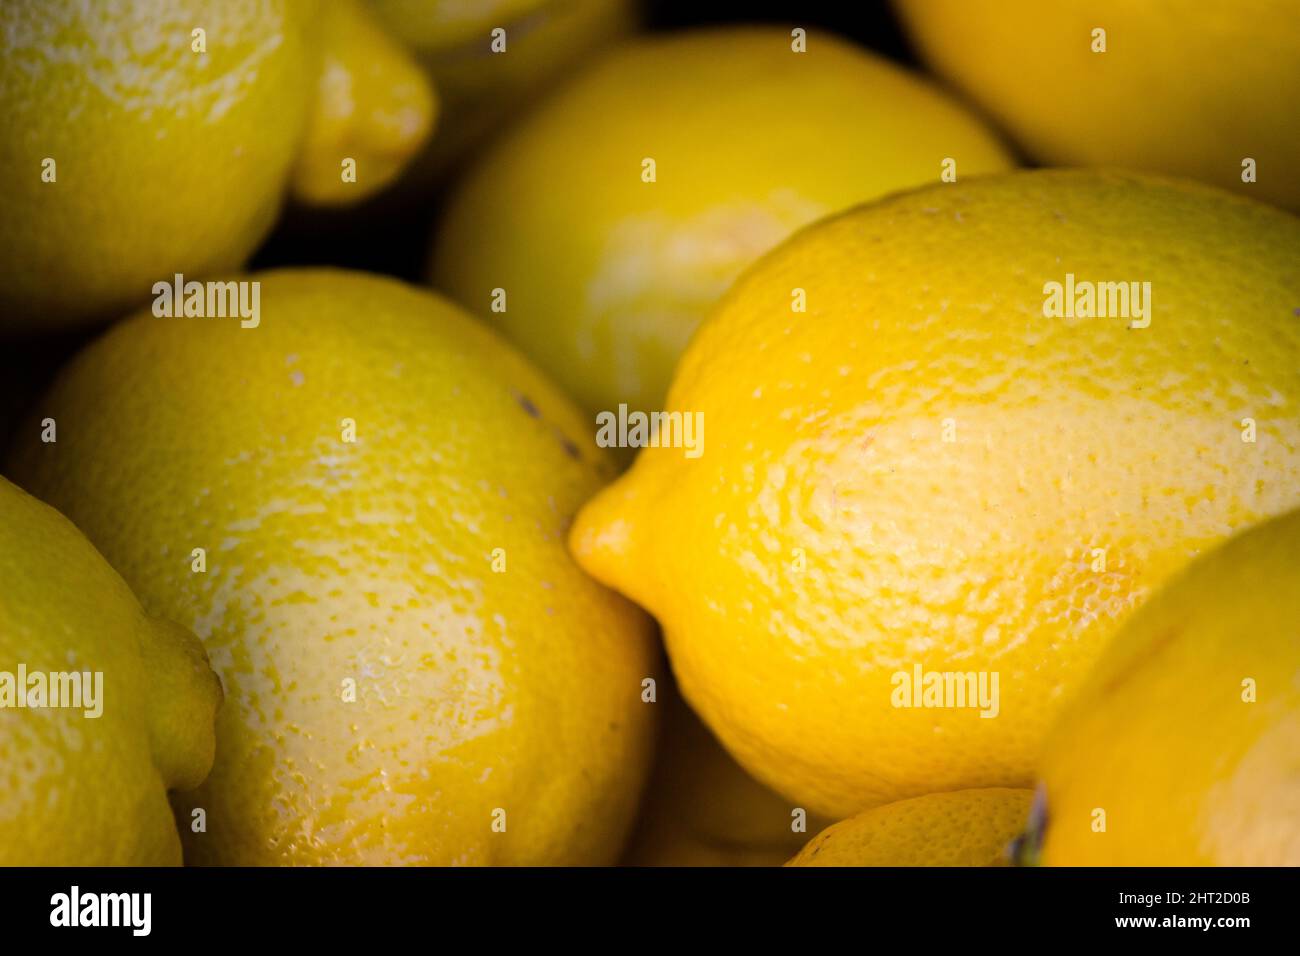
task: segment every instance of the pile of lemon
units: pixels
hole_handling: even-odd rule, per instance
[[[1240,4],[896,0],[899,19],[937,80],[798,22],[641,34],[632,2],[271,0],[267,2],[15,0],[0,7],[2,425],[11,439],[0,487],[0,864],[718,865],[1300,864],[1300,219],[1300,0]],[[312,266],[240,273],[287,206],[388,210],[438,199],[426,288],[378,275]],[[648,434],[596,425],[632,415],[652,423]]]

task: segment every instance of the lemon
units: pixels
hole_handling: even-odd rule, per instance
[[[1111,643],[1050,736],[1041,768],[1046,797],[1044,863],[1065,865],[1300,866],[1300,633],[1300,511],[1293,511],[1241,533],[1197,561],[1143,606]]]
[[[324,206],[348,204],[384,188],[400,174],[428,139],[438,113],[438,98],[416,65],[357,0],[328,0],[317,25],[322,64],[319,69],[313,109],[308,114],[307,127],[290,180],[293,196],[303,202]],[[344,163],[353,164],[344,178]]]
[[[568,400],[486,328],[443,299],[392,280],[328,269],[258,274],[261,316],[256,329],[221,319],[158,319],[147,312],[118,325],[74,360],[36,412],[59,422],[57,445],[29,441],[16,453],[15,474],[75,519],[137,590],[144,604],[186,623],[202,638],[227,689],[212,776],[177,807],[182,821],[203,808],[207,832],[185,833],[187,862],[206,864],[597,864],[617,861],[648,769],[654,728],[641,688],[659,656],[648,618],[583,574],[566,553],[564,535],[573,514],[611,472]]]
[[[630,866],[773,866],[782,864],[808,840],[808,836],[832,822],[810,817],[747,775],[723,749],[669,684],[659,703],[666,711],[661,725],[658,755],[646,794],[642,818],[623,862]]]
[[[933,187],[870,205],[804,230],[747,272],[700,330],[678,369],[667,407],[706,424],[694,458],[672,427],[578,515],[570,541],[580,564],[657,615],[684,696],[746,770],[794,802],[839,820],[878,804],[941,790],[1029,786],[1044,735],[1061,704],[1135,605],[1198,552],[1238,529],[1300,502],[1300,222],[1283,212],[1195,184],[1111,172],[1039,171]],[[790,289],[806,289],[808,313],[792,312]],[[1087,288],[1109,315],[1087,319]],[[1058,291],[1077,281],[1068,317]]]
[[[1247,0],[1229,5],[1183,0],[1061,0],[1047,4],[1031,0],[895,0],[903,21],[927,61],[942,75],[973,98],[1040,162],[1059,165],[1112,165],[1191,177],[1295,210],[1300,209],[1300,129],[1293,119],[1300,90],[1300,0]]]
[[[193,280],[238,267],[268,231],[290,186],[303,198],[326,202],[357,198],[383,185],[427,137],[435,103],[425,78],[401,47],[364,19],[353,0],[286,0],[218,2],[199,0],[140,0],[90,4],[68,0],[17,0],[0,5],[0,98],[5,104],[7,134],[0,140],[0,178],[5,184],[5,215],[0,217],[0,319],[5,328],[46,328],[114,317],[148,299],[153,284],[181,272]],[[344,159],[356,160],[355,183],[343,183]]]
[[[69,520],[0,477],[0,575],[5,583],[0,603],[0,866],[177,865],[181,860],[181,844],[167,799],[167,789],[197,787],[212,766],[214,714],[221,701],[221,688],[196,637],[173,623],[147,615],[122,579]]]
[[[443,0],[367,0],[392,35],[407,44],[438,90],[444,110],[439,132],[413,164],[404,182],[418,190],[436,184],[449,167],[477,146],[603,44],[629,32],[636,23],[635,4],[629,0],[478,0],[468,3]]]
[[[954,160],[957,177],[1008,168],[1008,156],[980,123],[921,78],[829,35],[813,33],[800,54],[790,33],[772,28],[729,28],[642,39],[610,52],[569,83],[496,144],[456,191],[437,235],[431,269],[434,284],[497,325],[593,413],[626,404],[643,412],[660,408],[675,363],[698,322],[744,268],[799,227],[830,212],[897,189],[940,179],[944,159]]]
[[[951,866],[985,867],[1010,865],[1009,848],[1029,817],[1033,794],[1031,790],[994,788],[930,794],[873,808],[829,828],[815,836],[788,865],[797,866],[830,867],[844,866]]]
[[[511,28],[519,26],[521,35],[528,36],[531,19],[553,11],[555,7],[592,5],[591,0],[581,4],[557,3],[552,0],[365,0],[394,35],[423,49],[457,49],[483,40],[482,49],[474,51],[482,58],[492,51],[486,42],[492,39],[491,32],[497,29],[505,31],[507,43],[501,53],[510,53]],[[471,50],[461,49],[468,58]]]

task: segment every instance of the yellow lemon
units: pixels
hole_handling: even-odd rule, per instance
[[[5,103],[6,135],[0,139],[0,178],[5,184],[5,208],[0,220],[0,324],[8,328],[44,328],[114,317],[149,298],[152,285],[181,273],[193,278],[238,267],[268,231],[290,186],[307,200],[328,202],[355,199],[383,185],[420,146],[431,128],[435,101],[425,78],[400,47],[360,13],[355,0],[233,0],[124,0],[114,3],[83,3],[72,0],[17,0],[0,5],[0,100]],[[343,182],[345,160],[355,161],[355,182]]]
[[[570,539],[580,564],[657,615],[684,696],[747,770],[798,804],[841,820],[866,807],[940,790],[1030,785],[1043,736],[1060,705],[1134,606],[1199,551],[1247,524],[1300,502],[1300,221],[1269,207],[1195,184],[1103,171],[1040,171],[932,187],[870,205],[804,230],[747,272],[700,330],[679,367],[667,406],[675,413],[628,473],[583,508]],[[806,289],[808,313],[791,311],[790,289]],[[694,449],[680,447],[689,421]]]
[[[418,68],[357,0],[322,0],[326,5],[316,25],[321,59],[312,110],[307,115],[307,126],[290,182],[294,197],[303,202],[326,206],[352,203],[385,187],[400,174],[427,140],[438,113],[439,101]]]
[[[669,684],[660,701],[666,712],[661,725],[658,755],[644,802],[642,818],[623,862],[630,866],[773,866],[782,864],[806,842],[809,835],[832,822],[812,817],[757,782],[735,763]]]
[[[469,3],[437,0],[367,0],[392,35],[407,44],[438,89],[444,114],[439,133],[412,165],[405,182],[417,189],[432,185],[453,164],[535,100],[600,45],[631,31],[637,19],[633,0],[475,0]]]
[[[829,867],[965,866],[974,867],[1007,866],[1011,861],[1009,848],[1026,823],[1034,796],[1031,790],[995,788],[936,793],[901,801],[865,811],[816,835],[788,865],[794,866]]]
[[[1113,165],[1191,177],[1296,210],[1300,208],[1300,127],[1294,120],[1300,89],[1300,0],[1244,0],[1231,4],[1208,4],[1194,0],[1055,0],[895,0],[903,21],[926,59],[942,75],[972,97],[1039,161],[1062,165]]]
[[[1201,558],[1142,607],[1112,642],[1050,736],[1041,769],[1046,793],[1042,861],[1052,865],[1300,866],[1300,548],[1300,512],[1294,511],[1247,530]]]
[[[660,408],[675,362],[701,318],[745,267],[804,223],[893,190],[939,180],[949,159],[958,177],[1008,168],[1008,156],[978,121],[918,76],[826,34],[815,33],[802,42],[774,28],[727,28],[644,39],[613,50],[568,84],[496,145],[452,198],[434,248],[433,283],[501,328],[591,412],[615,409],[621,402],[643,411]]]
[[[178,807],[182,821],[197,807],[206,810],[206,833],[185,832],[187,861],[222,864],[599,864],[617,861],[648,768],[653,738],[652,708],[641,702],[641,683],[658,664],[652,626],[641,612],[582,573],[565,551],[564,535],[573,514],[611,472],[569,400],[486,328],[435,295],[386,279],[325,269],[259,274],[260,323],[244,329],[237,320],[131,318],[75,358],[36,412],[59,422],[57,444],[28,440],[16,453],[15,474],[71,515],[134,586],[144,604],[186,623],[202,638],[227,689],[213,774]]]
[[[221,701],[221,688],[196,637],[173,623],[146,614],[126,584],[70,521],[0,477],[0,576],[5,584],[0,601],[0,866],[57,866],[178,865],[181,861],[181,844],[167,799],[168,789],[197,787],[212,766],[214,714]]]

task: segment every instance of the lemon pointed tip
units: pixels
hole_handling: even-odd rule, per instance
[[[579,511],[569,534],[569,548],[579,566],[598,581],[623,593],[642,603],[639,583],[645,575],[632,574],[645,543],[640,540],[638,527],[634,519],[635,511],[632,506],[634,491],[625,477],[602,491]]]

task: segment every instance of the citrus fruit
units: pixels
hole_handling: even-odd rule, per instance
[[[737,283],[698,333],[679,367],[666,407],[707,425],[694,451],[680,446],[683,429],[671,428],[577,516],[570,544],[580,564],[657,615],[684,696],[746,770],[797,804],[840,820],[870,806],[941,790],[1029,786],[1044,735],[1060,705],[1134,606],[1193,556],[1241,527],[1300,503],[1300,221],[1272,208],[1196,184],[1114,172],[1039,171],[931,187],[860,208],[810,227],[764,258]],[[791,311],[791,288],[806,290],[808,313]]]
[[[313,108],[307,115],[307,125],[290,181],[293,197],[304,203],[327,206],[348,204],[384,188],[399,175],[428,139],[438,112],[439,100],[418,67],[357,0],[327,0],[315,28],[321,51]],[[345,179],[342,166],[349,159],[356,166]]]
[[[399,195],[431,186],[453,165],[546,91],[600,46],[630,31],[637,21],[633,0],[482,0],[468,4],[433,0],[367,0],[370,7],[392,35],[406,43],[438,89],[444,111],[439,132],[412,164]]]
[[[615,48],[574,78],[496,144],[456,190],[436,237],[431,273],[434,284],[499,327],[593,413],[625,404],[645,412],[660,408],[675,363],[698,322],[744,267],[799,227],[826,214],[903,187],[939,180],[945,159],[955,160],[958,177],[1008,168],[1007,154],[978,121],[918,76],[826,34],[813,33],[800,54],[789,32],[773,28],[726,28],[643,39]]]
[[[1293,119],[1300,88],[1300,0],[1248,0],[1230,5],[1205,4],[1190,0],[1068,0],[1047,4],[1029,0],[895,0],[902,19],[926,61],[997,120],[1036,160],[1055,165],[1112,165],[1190,177],[1300,211],[1300,131]],[[1252,160],[1249,183],[1243,181],[1246,160]]]
[[[777,866],[788,860],[810,837],[832,821],[811,817],[757,782],[740,768],[684,703],[669,683],[659,701],[663,709],[658,754],[643,803],[642,817],[623,862],[635,866]]]
[[[1300,538],[1300,512],[1293,511],[1245,531],[1199,559],[1144,605],[1110,644],[1049,737],[1040,775],[1046,790],[1042,862],[1055,865],[1300,866]]]
[[[1008,848],[1026,825],[1034,795],[1031,790],[994,788],[935,793],[873,808],[832,826],[817,835],[788,863],[792,866],[836,867],[958,866],[977,867],[1006,866],[1011,862]]]
[[[212,766],[214,714],[221,702],[221,688],[196,637],[173,623],[146,614],[126,584],[68,519],[0,477],[0,572],[6,585],[0,600],[0,866],[161,866],[181,863],[181,844],[167,798],[168,789],[197,787]]]
[[[115,317],[148,299],[151,286],[180,272],[194,279],[238,267],[268,231],[291,184],[303,198],[325,201],[357,198],[382,185],[422,143],[432,124],[433,99],[425,78],[400,47],[359,14],[355,0],[288,0],[213,2],[198,0],[134,0],[92,4],[63,0],[16,0],[0,5],[0,98],[5,104],[7,134],[0,141],[0,179],[6,183],[5,214],[0,220],[0,323],[6,328],[46,328]],[[356,182],[343,183],[345,158],[356,160]]]
[[[185,833],[187,862],[207,864],[597,864],[617,861],[649,766],[654,709],[641,702],[642,682],[658,664],[652,626],[638,610],[582,573],[564,550],[571,515],[611,472],[569,401],[489,330],[443,299],[392,280],[328,269],[260,273],[261,318],[255,329],[233,320],[131,317],[87,349],[63,372],[36,413],[58,421],[58,445],[28,442],[15,452],[14,473],[76,519],[151,607],[188,624],[203,640],[227,688],[213,774],[178,807],[182,818],[204,808],[206,833]]]

